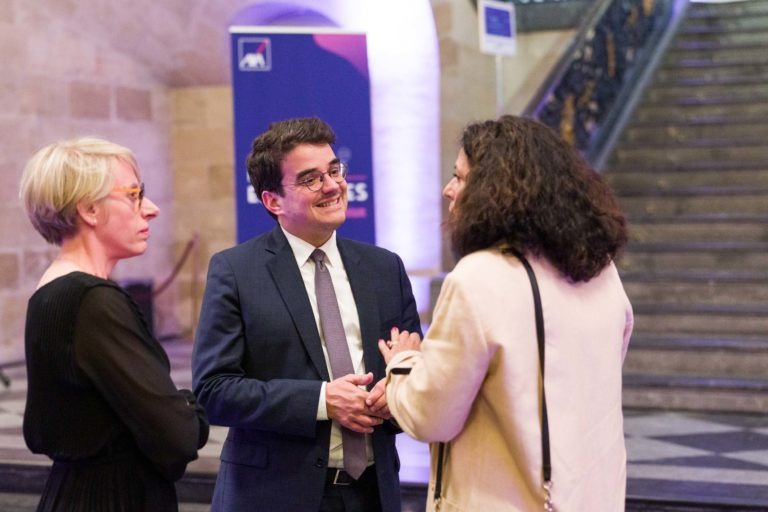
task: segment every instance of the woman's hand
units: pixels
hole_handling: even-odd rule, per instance
[[[398,353],[409,350],[420,350],[420,337],[418,333],[410,333],[407,331],[400,332],[397,327],[393,327],[391,331],[391,339],[387,341],[380,339],[378,343],[379,349],[387,364]]]

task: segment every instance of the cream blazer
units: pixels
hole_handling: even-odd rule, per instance
[[[444,280],[430,328],[419,351],[398,353],[387,367],[387,398],[391,412],[404,431],[416,439],[432,443],[448,442],[443,472],[443,498],[439,511],[534,511],[543,509],[538,353],[531,286],[524,268],[517,258],[503,255],[497,250],[483,250],[464,257]],[[626,465],[622,408],[622,366],[634,322],[631,307],[613,263],[588,282],[574,284],[562,276],[548,261],[530,256],[530,262],[536,274],[542,299],[546,341],[546,383],[552,464],[553,500],[557,512],[620,512],[625,507]],[[438,444],[432,444],[428,510],[436,510],[433,498]],[[409,375],[392,374],[392,368],[412,368]]]

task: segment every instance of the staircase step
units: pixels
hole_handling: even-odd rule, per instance
[[[738,108],[741,105],[751,103],[759,104],[764,103],[768,103],[768,90],[761,92],[752,90],[748,87],[744,87],[736,90],[732,90],[728,92],[724,92],[718,95],[712,94],[683,95],[681,94],[677,97],[671,97],[654,101],[648,97],[643,106],[652,107],[665,106],[668,108],[677,108],[715,106],[719,105]]]
[[[627,147],[635,151],[660,149],[665,148],[674,149],[697,148],[708,148],[757,147],[765,146],[766,135],[768,135],[768,125],[760,125],[760,131],[741,137],[735,137],[732,132],[721,133],[722,137],[697,137],[689,135],[685,137],[680,132],[676,132],[675,127],[669,125],[665,128],[654,127],[655,133],[646,133],[647,139],[630,142]],[[642,125],[637,127],[647,129],[648,125]],[[729,129],[731,125],[729,124],[721,128]]]
[[[630,239],[635,242],[645,242],[658,243],[684,241],[737,241],[760,242],[768,241],[768,223],[722,222],[713,223],[689,222],[680,220],[665,222],[630,222],[629,227]]]
[[[647,189],[668,190],[687,186],[694,187],[752,186],[764,189],[768,187],[768,169],[759,169],[755,170],[705,170],[694,173],[689,173],[670,171],[647,172],[643,171],[607,172],[604,177],[614,189]]]
[[[622,281],[643,283],[666,282],[698,283],[705,282],[722,282],[735,283],[758,284],[763,285],[768,284],[768,270],[716,270],[712,271],[690,270],[669,270],[671,271],[639,272],[621,272]]]
[[[768,144],[761,146],[753,146],[749,145],[707,148],[689,147],[674,148],[662,147],[646,147],[620,146],[615,152],[610,162],[619,164],[632,163],[641,163],[645,165],[656,163],[673,163],[699,161],[711,162],[749,160],[768,163]]]
[[[625,290],[632,303],[645,304],[653,304],[658,306],[699,304],[710,306],[731,306],[739,304],[747,304],[751,306],[768,306],[768,280],[764,279],[746,280],[734,280],[722,277],[713,276],[701,279],[683,278],[667,273],[668,279],[633,279],[625,275],[623,282]]]
[[[768,365],[768,338],[753,339],[747,338],[714,338],[683,336],[678,338],[655,336],[645,337],[641,336],[633,336],[624,366],[624,374],[647,375],[664,375],[687,376],[706,375],[710,377],[729,378],[765,378]]]
[[[628,216],[630,225],[637,224],[649,224],[654,223],[658,224],[675,223],[701,224],[714,225],[719,223],[736,224],[764,223],[768,222],[768,213],[759,213],[733,214],[721,212],[712,212],[714,213],[670,215],[669,216],[648,214],[640,214]]]
[[[751,334],[768,332],[768,306],[752,304],[675,304],[634,303],[633,307],[635,314],[635,328],[639,334],[645,331],[661,331],[669,333],[690,333],[729,332],[733,334]]]
[[[623,403],[624,407],[729,412],[743,412],[768,413],[768,379],[718,378],[668,375],[640,375],[625,373],[624,378]]]
[[[681,100],[688,100],[716,98],[747,100],[753,96],[764,97],[768,94],[768,84],[753,81],[742,83],[702,83],[693,88],[688,85],[677,85],[673,83],[660,82],[655,83],[644,92],[642,104],[660,102],[671,102]]]
[[[711,49],[716,50],[731,47],[742,47],[759,46],[768,43],[768,32],[760,31],[740,31],[736,32],[702,33],[678,33],[671,44],[669,51],[704,49]]]
[[[768,305],[747,303],[721,304],[689,303],[679,304],[637,303],[632,306],[636,314],[651,315],[656,315],[660,316],[672,314],[678,314],[682,316],[716,316],[741,317],[745,318],[757,316],[766,316],[765,321],[768,324]],[[751,333],[760,333],[764,332],[768,333],[768,329],[764,330],[745,331]],[[720,332],[720,329],[712,329],[713,332]],[[699,332],[697,330],[689,332]]]
[[[728,171],[768,169],[768,162],[761,160],[734,159],[726,161],[695,160],[682,162],[678,161],[646,162],[633,161],[631,162],[619,162],[614,159],[611,160],[606,168],[609,173],[637,172],[642,171],[649,173],[664,173],[673,171],[688,174],[696,173],[702,171]]]
[[[768,119],[742,122],[732,122],[727,124],[707,122],[673,123],[633,123],[626,128],[621,138],[621,144],[630,147],[639,147],[651,145],[689,147],[715,146],[720,147],[728,145],[748,146],[763,145],[768,137]],[[768,162],[764,167],[768,170]]]
[[[633,347],[637,345],[652,347],[677,347],[681,349],[712,350],[721,350],[728,349],[748,351],[748,350],[757,351],[768,350],[768,334],[760,335],[731,335],[719,333],[693,334],[680,334],[672,336],[666,333],[656,332],[647,332],[643,333],[633,333],[631,342]]]
[[[764,81],[768,75],[768,66],[757,64],[730,66],[679,66],[659,69],[654,76],[654,80],[663,83],[698,83],[702,82],[719,83],[737,83],[749,81]]]
[[[635,197],[639,196],[650,197],[690,197],[713,196],[726,196],[763,195],[768,194],[768,187],[757,187],[751,184],[743,185],[729,184],[718,186],[694,186],[690,185],[686,186],[661,188],[656,187],[646,188],[633,188],[629,187],[617,189],[622,197]],[[768,203],[766,203],[766,210],[768,213]]]
[[[719,49],[689,50],[671,52],[666,55],[661,64],[661,69],[672,70],[679,68],[705,68],[728,67],[759,67],[768,65],[768,58],[765,54],[765,48],[749,46],[733,46]]]
[[[724,254],[730,257],[739,253],[760,252],[764,252],[768,253],[768,242],[738,242],[713,241],[709,242],[694,242],[660,243],[656,244],[646,243],[632,243],[628,246],[635,252],[664,253],[673,252],[705,252],[715,254]]]
[[[669,68],[677,66],[690,67],[703,67],[719,65],[728,66],[751,64],[766,64],[768,57],[762,44],[745,44],[741,45],[735,44],[724,45],[718,44],[711,44],[704,47],[672,47],[665,55],[660,66],[664,68]]]
[[[768,15],[763,13],[755,13],[748,16],[725,16],[717,15],[686,18],[680,25],[678,34],[708,34],[726,32],[742,32],[747,31],[764,32],[768,31]]]
[[[716,269],[720,271],[761,271],[768,268],[768,243],[762,242],[726,242],[648,243],[637,243],[631,242],[617,262],[618,268],[623,272],[700,271],[704,272]]]
[[[638,191],[629,196],[629,190],[623,190],[619,202],[624,211],[632,216],[640,214],[660,215],[666,216],[684,214],[728,213],[733,214],[764,214],[768,208],[768,192],[762,189],[756,189],[752,190],[748,187],[724,187],[712,188],[700,187],[698,193],[680,193],[677,189],[668,193],[660,191]],[[712,194],[709,190],[717,190]]]
[[[644,104],[635,110],[632,116],[632,121],[641,123],[646,122],[657,122],[662,121],[677,124],[715,119],[730,120],[734,119],[743,120],[763,121],[768,115],[768,101],[760,102],[760,98],[756,97],[749,101],[731,101],[727,102],[703,101],[693,101],[689,99],[684,103],[680,101],[673,105],[667,103],[657,104],[659,103]]]
[[[749,15],[768,15],[768,2],[758,1],[745,1],[743,2],[705,3],[692,3],[686,13],[686,19],[692,20],[711,17],[725,18],[738,17]]]
[[[672,73],[668,73],[660,77],[656,74],[653,86],[666,87],[683,87],[698,88],[704,86],[722,86],[747,87],[753,85],[765,84],[764,78],[757,76],[737,76],[701,77],[679,77]]]

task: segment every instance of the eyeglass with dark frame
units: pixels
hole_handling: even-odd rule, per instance
[[[129,187],[119,187],[112,189],[112,192],[123,192],[128,193],[130,198],[133,202],[137,203],[137,210],[141,208],[143,199],[145,194],[145,186],[142,181],[139,186]]]
[[[329,176],[335,183],[340,183],[345,180],[348,169],[347,165],[343,162],[337,162],[330,165],[328,171],[324,172],[318,171],[310,171],[300,176],[296,181],[295,186],[304,186],[311,191],[315,192],[321,190],[324,182],[325,176]]]

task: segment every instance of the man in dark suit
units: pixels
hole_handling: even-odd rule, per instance
[[[336,237],[336,230],[345,220],[347,200],[346,168],[331,148],[336,138],[328,125],[315,117],[274,123],[254,141],[248,160],[249,178],[265,208],[279,223],[273,230],[212,256],[193,356],[194,391],[212,423],[231,427],[223,447],[212,507],[213,512],[263,511],[312,512],[400,511],[399,462],[395,447],[396,427],[391,423],[384,392],[384,363],[378,351],[377,340],[388,339],[391,327],[421,333],[415,302],[401,259],[395,254],[370,245]],[[344,373],[337,364],[340,347],[352,371]],[[341,317],[334,336],[328,310]],[[329,285],[335,298],[330,306],[325,290]],[[328,271],[331,283],[315,281]]]

